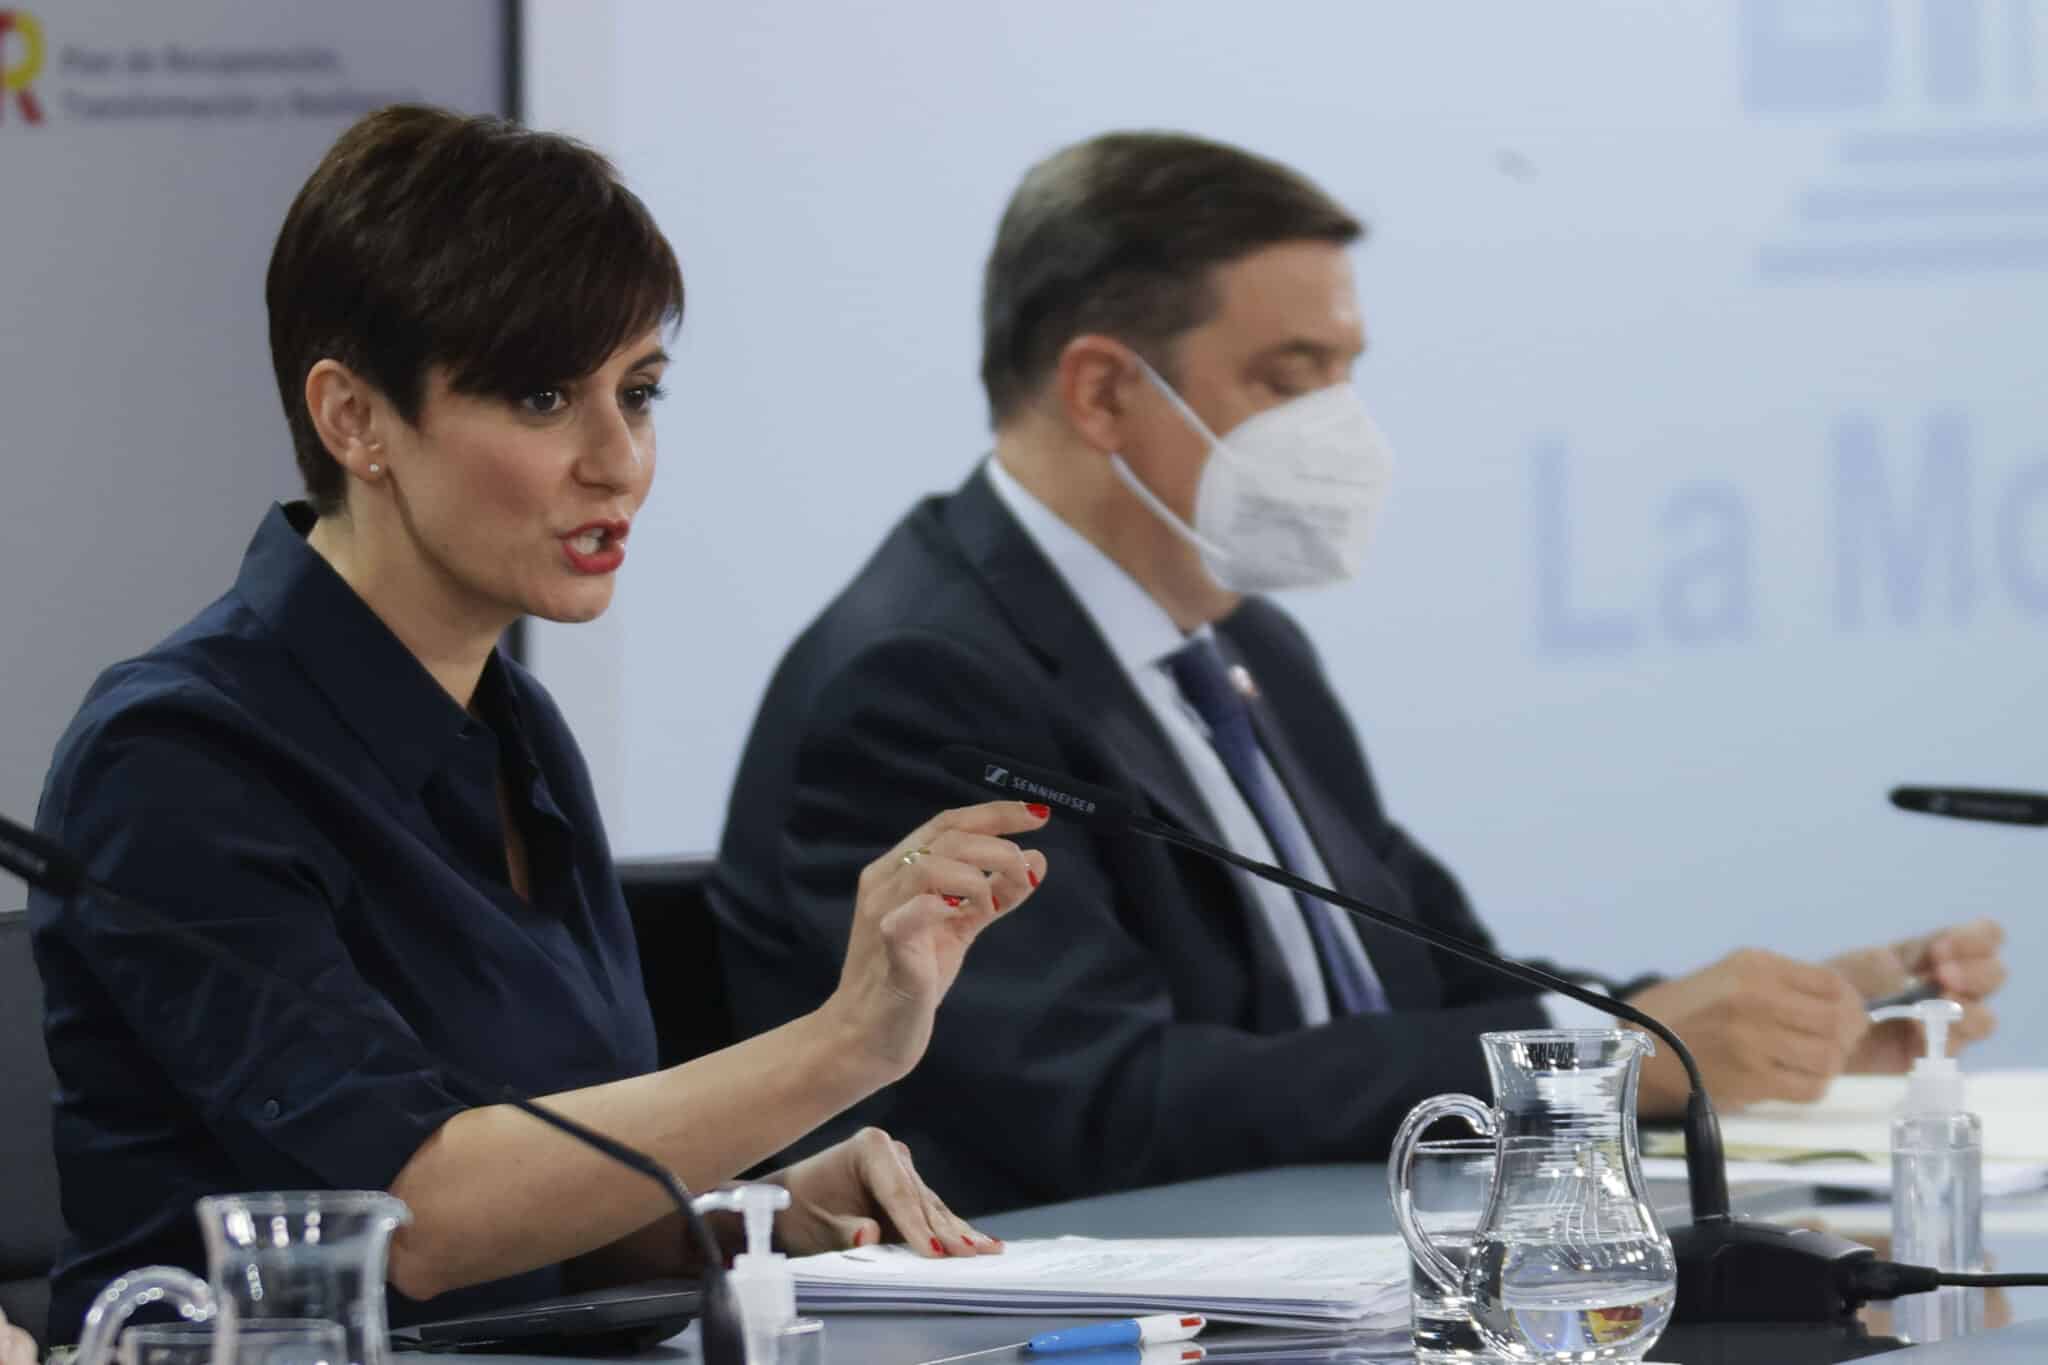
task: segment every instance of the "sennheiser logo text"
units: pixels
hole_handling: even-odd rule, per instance
[[[986,765],[984,779],[988,784],[1027,794],[1068,808],[1084,814],[1095,813],[1098,803],[1058,790],[1049,788],[1010,772],[1007,768],[996,765]]]

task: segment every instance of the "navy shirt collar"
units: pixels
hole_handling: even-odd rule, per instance
[[[284,644],[345,723],[402,791],[415,792],[483,727],[463,709],[357,593],[305,540],[317,518],[309,503],[276,504],[262,522],[244,555],[234,591]],[[477,709],[516,734],[517,726],[495,649],[477,688]]]

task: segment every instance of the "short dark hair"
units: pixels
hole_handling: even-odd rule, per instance
[[[1209,271],[1265,247],[1303,239],[1349,244],[1365,232],[1358,219],[1308,178],[1282,164],[1229,145],[1183,134],[1115,131],[1066,148],[1031,168],[1008,203],[986,266],[982,310],[982,376],[995,426],[1000,427],[1041,387],[1070,339],[1092,332],[1118,337],[1161,364],[1174,337],[1210,318],[1216,305]]]
[[[649,212],[604,156],[571,138],[528,130],[505,120],[398,104],[367,115],[342,134],[296,196],[279,233],[265,282],[272,358],[306,491],[321,513],[335,512],[345,501],[345,473],[321,442],[304,399],[305,375],[322,358],[334,358],[376,386],[408,421],[418,420],[429,366],[443,366],[457,391],[511,398],[588,374],[632,337],[682,318],[683,284],[675,255]]]

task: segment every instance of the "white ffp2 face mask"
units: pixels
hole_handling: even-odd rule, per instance
[[[1210,452],[1198,482],[1194,526],[1189,526],[1136,477],[1119,455],[1111,455],[1112,467],[1128,488],[1199,550],[1209,571],[1219,584],[1232,591],[1253,592],[1325,585],[1356,577],[1392,476],[1392,451],[1351,382],[1341,382],[1288,400],[1241,422],[1223,437],[1215,436],[1179,394],[1140,357],[1146,375],[1191,426],[1209,442]]]

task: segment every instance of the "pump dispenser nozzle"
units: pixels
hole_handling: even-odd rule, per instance
[[[1961,1019],[1964,1012],[1961,1003],[1937,997],[1912,1004],[1871,1010],[1869,1016],[1874,1023],[1892,1019],[1912,1019],[1920,1021],[1926,1044],[1926,1053],[1915,1061],[1910,1072],[1903,1112],[1924,1114],[1961,1112],[1964,1108],[1962,1074],[1956,1060],[1948,1055],[1947,1038],[1950,1027]]]
[[[727,1278],[739,1305],[749,1365],[771,1365],[776,1360],[775,1343],[796,1319],[794,1279],[784,1255],[771,1250],[774,1214],[790,1206],[790,1192],[780,1185],[757,1183],[739,1185],[698,1196],[693,1205],[698,1212],[721,1211],[739,1212],[744,1219],[747,1250],[736,1257]]]

